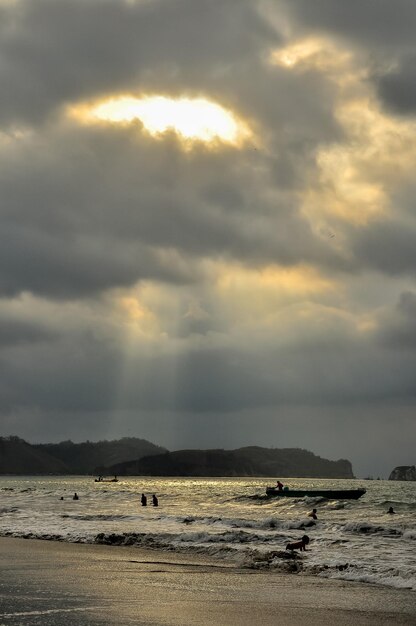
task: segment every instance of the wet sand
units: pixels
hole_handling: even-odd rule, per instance
[[[46,626],[147,625],[250,626],[254,624],[291,626],[306,625],[310,626],[385,625],[416,624],[416,594],[412,591],[391,589],[373,585],[330,580],[301,575],[290,575],[242,569],[204,557],[125,547],[114,547],[7,538],[0,538],[0,626]]]

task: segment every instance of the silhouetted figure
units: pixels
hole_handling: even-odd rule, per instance
[[[308,545],[310,541],[309,537],[305,534],[300,541],[288,543],[285,550],[291,550],[291,551],[299,549],[301,551],[306,551],[306,545]]]
[[[75,491],[73,498],[73,500],[79,500],[79,498],[76,492]]]
[[[315,520],[317,520],[317,509],[315,508],[307,515],[313,518]]]
[[[153,506],[157,507],[158,505],[158,499],[154,493],[152,496],[152,502]]]
[[[142,506],[147,506],[147,497],[142,492],[141,498],[141,502]]]
[[[61,501],[64,500],[63,496],[61,496],[60,499]]]
[[[387,512],[389,514],[395,514],[395,512],[392,506],[390,506]]]
[[[284,486],[279,479],[278,481],[277,479],[277,483],[276,485],[279,491],[282,491]]]

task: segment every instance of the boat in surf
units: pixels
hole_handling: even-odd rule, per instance
[[[338,490],[334,489],[291,489],[287,487],[281,489],[272,486],[270,487],[266,487],[266,495],[269,497],[291,497],[295,498],[310,497],[321,497],[332,500],[337,499],[337,500],[348,499],[358,499],[367,492],[364,488],[354,489],[342,489]]]
[[[95,482],[107,482],[113,483],[118,482],[118,478],[116,476],[113,478],[104,478],[100,476],[99,477],[95,479]]]

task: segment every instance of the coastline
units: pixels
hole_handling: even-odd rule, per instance
[[[192,555],[133,547],[109,546],[0,537],[1,564],[0,571],[0,624],[14,625],[71,626],[149,625],[178,626],[188,625],[211,626],[216,624],[246,626],[261,622],[266,626],[278,623],[290,626],[335,624],[342,626],[353,623],[374,626],[382,624],[414,624],[416,620],[416,605],[414,592],[368,584],[326,579],[299,574],[286,574],[237,568],[230,563],[202,555]]]

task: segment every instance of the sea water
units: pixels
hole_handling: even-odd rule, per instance
[[[325,577],[360,581],[416,590],[416,483],[385,481],[303,479],[281,479],[289,488],[328,489],[354,489],[362,486],[368,491],[358,500],[329,500],[322,498],[265,498],[265,486],[275,483],[275,479],[253,478],[179,478],[123,477],[116,483],[96,483],[92,477],[4,477],[0,478],[0,535],[74,542],[101,543],[204,553],[222,559],[232,559],[238,566],[312,574]],[[307,550],[294,559],[285,549],[288,542],[299,539],[305,533],[311,540]],[[140,499],[142,492],[148,496],[148,507],[141,506]],[[155,492],[160,502],[157,508],[152,506],[151,497]],[[318,518],[316,522],[307,514],[316,507]],[[386,513],[391,505],[395,511],[393,515]],[[80,500],[71,499],[76,491]]]

